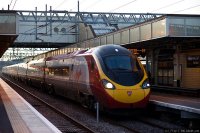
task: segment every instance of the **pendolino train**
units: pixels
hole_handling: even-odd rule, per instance
[[[65,54],[49,57],[44,58],[36,60],[32,60],[26,63],[22,63],[4,67],[2,70],[2,73],[16,78],[20,80],[28,83],[34,85],[39,85],[43,88],[46,88],[47,92],[51,94],[54,93],[77,101],[88,107],[93,108],[96,101],[98,101],[101,107],[109,109],[118,109],[141,108],[145,107],[148,102],[150,93],[150,87],[147,76],[145,70],[140,62],[135,55],[134,55],[128,50],[118,45],[105,45],[86,50],[82,50],[74,52],[69,54]]]

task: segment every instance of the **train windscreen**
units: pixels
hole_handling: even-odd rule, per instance
[[[144,75],[144,74],[136,58],[130,57],[132,56],[123,55],[119,56],[119,55],[117,56],[108,56],[103,59],[106,70],[106,72],[105,72],[107,76],[117,83],[125,86],[129,86],[134,85],[140,82]]]
[[[110,57],[106,57],[105,60],[106,67],[110,70],[121,70],[132,71],[131,58],[128,56],[108,56]]]

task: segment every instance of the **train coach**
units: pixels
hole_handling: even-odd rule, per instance
[[[14,70],[9,66],[3,68],[3,74],[11,74],[11,71],[15,71],[15,76],[18,76],[18,79],[25,79],[27,83],[34,84],[38,84],[47,90],[48,93],[52,94],[54,93],[77,101],[81,103],[81,104],[90,108],[94,108],[95,103],[99,102],[101,107],[108,109],[115,109],[144,108],[147,104],[149,99],[150,91],[150,87],[147,75],[142,65],[135,55],[134,55],[128,50],[118,45],[105,45],[93,48],[87,50],[82,50],[74,52],[69,54],[65,54],[49,57],[37,60],[33,60],[28,62],[24,64],[15,64]]]

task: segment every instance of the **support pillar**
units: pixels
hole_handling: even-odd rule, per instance
[[[175,63],[174,67],[175,65],[174,70],[174,86],[178,87],[182,86],[180,85],[181,83],[181,74],[182,76],[181,72],[182,74],[181,70],[182,72],[182,67],[180,63],[180,47],[178,44],[176,47],[175,62]]]

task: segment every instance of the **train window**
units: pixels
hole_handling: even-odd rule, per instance
[[[126,56],[109,56],[105,58],[104,61],[107,68],[111,70],[124,70],[133,71],[132,67],[131,58],[132,57]]]
[[[69,67],[67,66],[68,67],[60,68],[47,68],[46,70],[46,74],[50,75],[51,76],[66,76],[64,77],[69,76]]]
[[[54,76],[54,69],[53,68],[49,68],[47,71],[50,76]]]
[[[141,68],[138,61],[136,57],[129,56],[123,55],[119,55],[115,56],[110,56],[104,57],[103,62],[104,60],[105,68],[108,70],[104,71],[107,76],[111,79],[117,83],[125,86],[129,86],[134,85],[140,82],[142,78],[144,75],[143,71],[141,71]]]
[[[65,68],[62,69],[63,73],[63,76],[69,76],[69,67]]]
[[[60,74],[59,70],[60,69],[54,69],[54,72],[55,76],[59,76],[60,75],[59,72]]]

